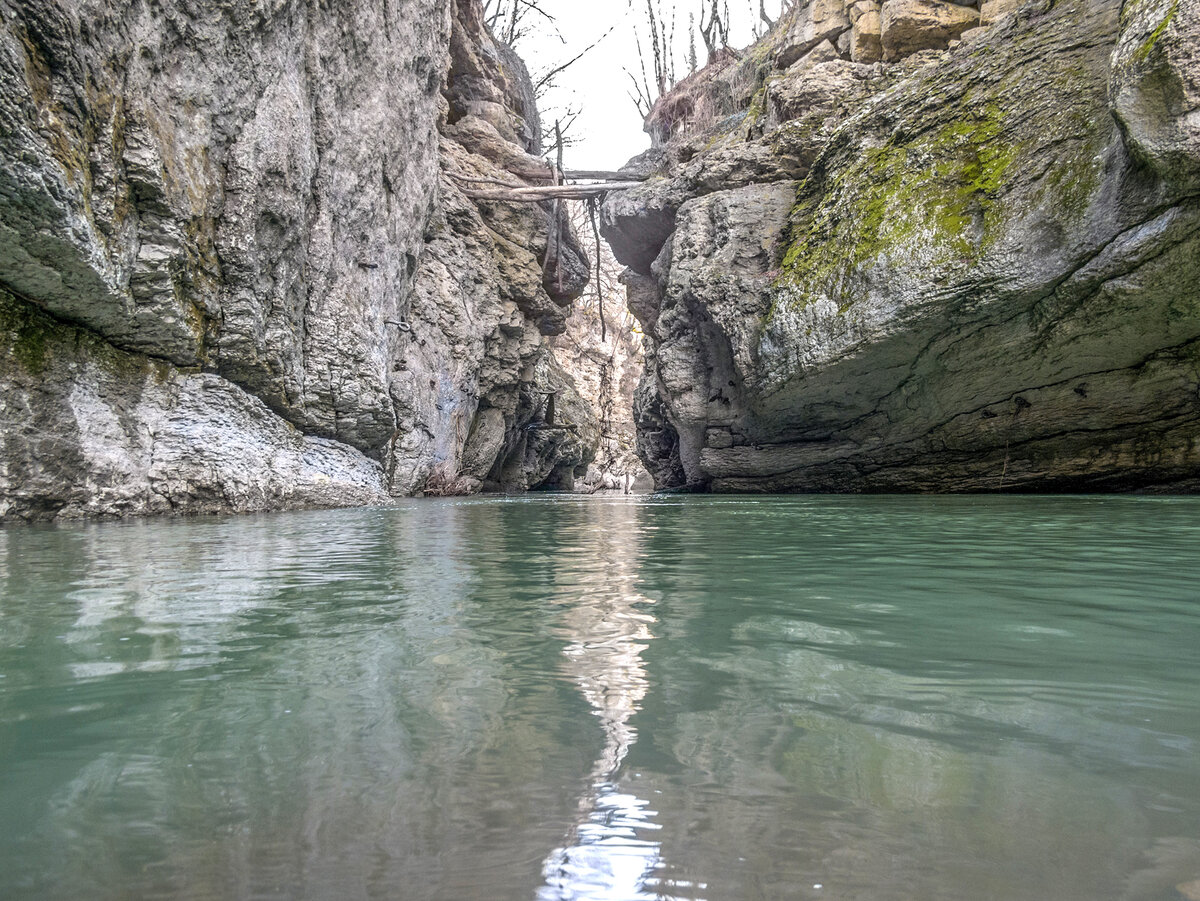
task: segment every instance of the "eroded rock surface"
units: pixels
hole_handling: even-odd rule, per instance
[[[631,304],[651,341],[638,399],[642,452],[660,487],[745,491],[1194,490],[1200,486],[1200,155],[1196,0],[1102,0],[985,4],[983,10],[926,0],[834,5],[813,0],[746,54],[691,77],[653,111],[647,128],[660,139],[656,179],[607,203],[604,227],[628,272]]]
[[[564,329],[570,304],[586,282],[588,265],[571,231],[551,228],[549,208],[474,202],[454,175],[519,179],[539,170],[540,126],[524,64],[486,32],[477,0],[403,0],[317,4],[288,0],[148,4],[91,0],[0,0],[0,281],[10,322],[35,318],[44,326],[3,333],[7,353],[0,364],[1,516],[35,518],[56,515],[259,509],[317,504],[354,504],[422,490],[428,483],[526,488],[584,471],[595,446],[596,414],[571,396],[545,340]],[[558,406],[578,418],[573,431],[536,429],[551,388],[565,392]],[[499,427],[501,440],[476,446],[469,475],[458,471],[470,435]],[[44,418],[55,440],[38,438],[27,426],[31,409]],[[100,357],[126,362],[97,376]],[[21,335],[47,335],[28,349]],[[187,415],[208,425],[183,429]],[[160,373],[151,391],[145,372]]]
[[[599,306],[591,293],[580,302],[567,324],[567,331],[553,341],[555,355],[570,375],[577,391],[591,406],[599,411],[600,440],[596,456],[582,480],[576,484],[576,491],[592,494],[601,492],[642,493],[652,490],[653,482],[636,451],[637,431],[633,417],[634,397],[644,367],[642,339],[632,328],[628,313],[622,309],[617,290],[603,302],[607,329],[601,330]],[[604,275],[617,276],[620,268],[606,255],[612,269]]]
[[[359,505],[386,502],[381,465],[338,441],[305,435],[269,410],[265,404],[217,374],[181,370],[163,361],[118,350],[88,330],[66,325],[0,290],[0,370],[6,374],[0,413],[5,425],[0,440],[0,518],[41,518],[166,513],[240,513],[322,506]]]

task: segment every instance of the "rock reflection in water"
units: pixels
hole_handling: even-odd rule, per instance
[[[409,502],[390,509],[0,530],[0,899],[74,901],[261,899],[452,901],[695,898],[729,901],[1168,901],[1200,878],[1200,607],[1200,507],[1194,499],[530,498]]]
[[[537,895],[538,901],[616,901],[675,898],[677,889],[694,898],[697,887],[667,880],[661,844],[653,837],[662,826],[654,821],[657,814],[647,801],[621,789],[618,776],[622,764],[638,735],[630,721],[650,688],[642,655],[654,637],[651,630],[656,618],[643,610],[652,607],[653,601],[637,592],[637,534],[624,522],[604,522],[595,535],[598,552],[610,574],[604,594],[573,604],[563,617],[563,631],[573,639],[565,651],[565,668],[601,722],[606,742],[589,778],[590,785],[579,804],[580,820],[567,837],[567,842],[548,856],[543,866],[544,883]]]

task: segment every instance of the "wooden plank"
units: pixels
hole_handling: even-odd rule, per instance
[[[514,202],[539,202],[544,200],[567,199],[584,199],[601,196],[610,192],[630,189],[642,186],[641,181],[627,181],[586,185],[536,186],[499,190],[476,190],[464,189],[463,194],[474,199]]]
[[[610,170],[562,170],[562,177],[569,181],[646,181],[650,176],[639,175]],[[547,181],[553,182],[556,178],[548,166],[546,169],[530,170],[508,170],[514,175],[528,180]]]
[[[567,180],[614,181],[620,182],[627,181],[634,181],[641,182],[647,180],[648,176],[644,176],[626,173],[603,170],[565,170],[564,175]]]
[[[566,170],[562,174],[567,181],[608,181],[623,182],[632,181],[641,182],[647,180],[647,177],[603,170]],[[529,186],[494,178],[473,177],[451,172],[449,176],[457,181],[465,183],[490,184],[513,188],[520,188]],[[554,181],[553,176],[548,171],[536,173],[526,171],[520,172],[511,172],[512,175],[532,181]]]

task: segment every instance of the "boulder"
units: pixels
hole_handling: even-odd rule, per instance
[[[886,0],[882,6],[881,27],[881,42],[885,60],[895,61],[922,50],[947,48],[950,41],[959,37],[964,30],[980,25],[979,9],[936,0]]]
[[[882,35],[882,3],[877,0],[856,0],[850,8],[850,16],[852,23],[850,43],[850,53],[852,61],[862,63],[874,63],[883,59]]]
[[[851,24],[845,0],[812,0],[808,3],[799,5],[795,14],[786,25],[786,30],[775,51],[775,61],[778,68],[785,69],[804,56],[821,42],[826,41],[836,44],[837,38],[849,29]]]

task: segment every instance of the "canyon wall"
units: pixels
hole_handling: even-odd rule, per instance
[[[657,146],[628,167],[650,177],[643,187],[610,197],[604,209],[604,232],[625,266],[630,305],[650,340],[637,406],[640,450],[659,487],[743,491],[1196,490],[1200,485],[1200,4],[1193,0],[984,0],[981,7],[926,0],[808,0],[743,55],[724,51],[658,102],[646,124]]]
[[[547,337],[560,333],[589,268],[570,230],[550,226],[550,209],[473,200],[464,189],[471,178],[512,179],[540,172],[540,126],[524,64],[486,33],[478,0],[359,0],[335,4],[288,0],[152,3],[135,0],[0,0],[0,518],[22,519],[166,512],[225,512],[381,502],[398,493],[569,485],[594,454],[598,416],[578,395],[548,347]],[[546,398],[556,393],[559,427],[545,424]]]

